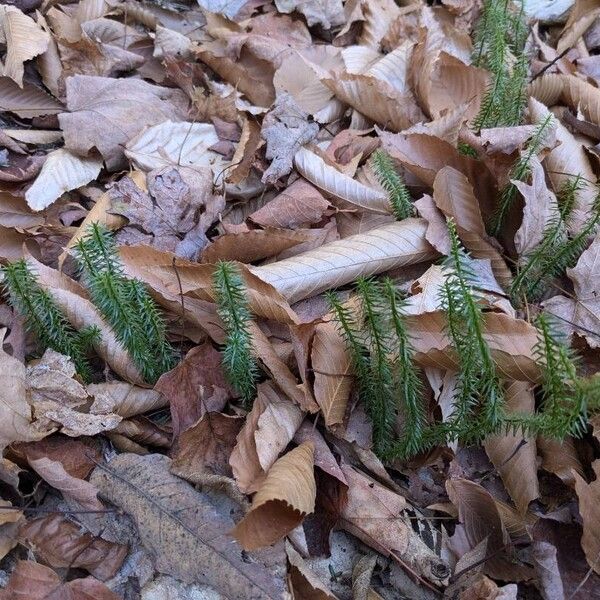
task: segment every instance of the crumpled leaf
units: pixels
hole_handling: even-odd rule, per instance
[[[283,578],[274,565],[281,564],[281,551],[277,549],[254,553],[250,562],[229,532],[234,524],[230,514],[230,503],[224,495],[213,497],[197,492],[189,483],[169,473],[171,460],[162,455],[140,456],[126,453],[116,456],[105,469],[97,468],[90,481],[98,487],[102,495],[131,515],[135,522],[143,545],[150,554],[160,572],[170,574],[183,581],[206,583],[230,598],[244,598],[250,600],[279,600],[284,590]]]
[[[276,461],[270,469],[265,480],[254,497],[250,511],[245,516],[235,527],[233,534],[245,550],[253,550],[276,543],[301,523],[305,516],[314,511],[316,494],[316,487],[313,470],[314,460],[314,448],[312,442],[305,442]]]
[[[178,256],[192,260],[196,259],[201,251],[208,242],[206,234],[221,206],[219,201],[215,202],[212,192],[212,179],[207,169],[201,174],[188,175],[188,182],[192,176],[194,185],[189,185],[178,168],[166,167],[148,176],[148,189],[143,189],[129,177],[124,177],[110,189],[111,211],[128,219],[128,225],[117,234],[117,241],[125,245],[143,244],[155,247],[160,250],[173,251]]]
[[[59,514],[55,514],[27,521],[20,529],[21,540],[31,546],[36,554],[45,562],[54,567],[66,567],[83,568],[91,574],[101,580],[106,581],[115,575],[121,566],[128,552],[127,546],[107,541],[90,533],[81,533],[79,526]]]
[[[7,51],[2,75],[9,77],[22,87],[23,83],[24,63],[47,50],[51,37],[30,17],[14,6],[4,4],[0,6],[0,43],[7,45]]]
[[[63,600],[67,598],[102,600],[119,600],[118,596],[102,583],[92,577],[83,578],[72,580],[67,583],[62,582],[60,576],[53,570],[36,562],[20,560],[11,574],[6,587],[0,591],[0,600],[14,600],[18,598],[27,598],[27,600]]]
[[[37,211],[45,209],[59,198],[63,193],[80,187],[95,179],[99,174],[102,167],[102,161],[95,157],[80,157],[66,149],[62,148],[48,154],[41,171],[34,182],[25,195],[28,204],[32,210]]]
[[[19,441],[34,441],[42,438],[49,432],[36,430],[31,424],[33,419],[32,409],[27,392],[26,375],[26,369],[25,365],[5,352],[2,346],[5,330],[0,330],[0,372],[4,374],[3,383],[0,389],[0,448],[4,448],[11,443]]]
[[[341,519],[341,526],[369,546],[401,563],[408,564],[418,576],[437,584],[444,582],[450,573],[449,569],[442,559],[435,555],[415,532],[407,519],[401,514],[408,506],[405,498],[390,490],[361,472],[346,464],[342,464],[342,470],[348,482],[348,501],[342,512]]]
[[[285,545],[287,557],[290,565],[290,584],[293,590],[294,596],[297,600],[337,600],[337,598],[328,588],[326,584],[315,575],[299,553],[293,547],[287,540]]]
[[[244,5],[247,4],[247,0],[198,0],[198,4],[209,12],[221,14],[229,19],[234,19]]]
[[[167,120],[144,130],[127,143],[125,154],[131,160],[141,169],[147,171],[167,167],[184,167],[204,174],[206,169],[211,169],[216,182],[229,163],[219,154],[209,149],[220,141],[213,124],[203,123],[175,122]]]
[[[103,510],[103,505],[97,498],[97,489],[91,484],[85,480],[74,477],[68,473],[60,462],[43,457],[28,460],[31,467],[52,487],[60,491],[67,499],[75,501],[85,509],[90,510]]]
[[[363,234],[359,234],[337,241],[332,242],[314,250],[264,266],[251,268],[251,271],[262,280],[270,284],[292,303],[318,294],[325,290],[334,288],[351,282],[362,276],[369,276],[395,268],[424,261],[435,257],[437,254],[425,239],[426,221],[412,218],[380,227]]]
[[[318,24],[322,25],[324,29],[329,29],[341,25],[345,20],[344,10],[341,0],[275,0],[277,10],[282,13],[290,13],[294,11],[298,12],[304,15],[309,26]]]
[[[576,266],[567,270],[567,274],[573,283],[574,289],[574,297],[559,295],[553,297],[543,303],[546,311],[557,316],[560,328],[570,334],[575,333],[585,338],[590,348],[600,348],[600,251],[600,234],[597,234],[592,243],[580,256]]]
[[[174,119],[185,119],[186,115],[187,101],[182,91],[152,85],[139,79],[117,79],[79,75],[74,75],[66,80],[67,109],[71,112],[59,114],[59,121],[64,134],[66,149],[85,156],[93,147],[97,148],[105,160],[108,169],[113,170],[126,166],[124,151],[126,143],[146,127]]]
[[[109,411],[126,418],[134,416],[161,408],[168,404],[168,400],[157,390],[142,388],[126,382],[116,381],[104,383],[92,384],[87,385],[87,392],[95,398],[95,403],[104,405]]]
[[[533,545],[532,557],[537,577],[537,586],[542,596],[543,600],[565,600],[564,586],[561,577],[557,560],[557,550],[555,546],[550,543],[541,541],[536,541]]]
[[[282,93],[278,97],[272,109],[264,117],[261,134],[267,143],[266,158],[272,160],[270,166],[264,173],[262,179],[263,183],[273,183],[280,178],[290,173],[293,167],[292,163],[296,153],[300,148],[314,139],[319,132],[318,124],[307,120],[308,115],[294,100],[292,96],[286,93]]]

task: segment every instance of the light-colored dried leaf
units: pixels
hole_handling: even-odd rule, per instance
[[[236,526],[233,532],[234,536],[246,550],[253,550],[276,543],[301,523],[305,516],[315,511],[316,485],[313,472],[314,460],[312,443],[306,442],[289,452],[274,463],[270,469],[264,482],[254,497],[250,511]]]
[[[34,182],[25,195],[28,205],[35,211],[43,210],[57,200],[63,193],[83,186],[96,178],[99,174],[102,167],[102,161],[95,157],[80,157],[65,149],[58,149],[48,154],[41,171]]]
[[[425,239],[426,223],[423,219],[407,219],[401,222],[397,222],[340,240],[332,242],[314,250],[264,266],[252,268],[253,274],[271,285],[292,303],[318,294],[325,290],[341,286],[351,282],[362,276],[372,275],[396,268],[425,261],[434,258],[437,254]]]
[[[578,473],[572,472],[575,479],[575,490],[579,499],[579,509],[583,522],[583,532],[581,540],[581,545],[584,551],[588,564],[596,573],[600,574],[600,460],[596,460],[592,465],[596,477],[594,481],[588,484]]]

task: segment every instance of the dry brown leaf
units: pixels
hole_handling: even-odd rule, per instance
[[[202,253],[202,262],[215,263],[219,260],[235,260],[245,263],[251,263],[277,255],[288,249],[308,241],[313,237],[314,230],[306,229],[293,230],[269,228],[263,230],[252,230],[244,232],[225,234],[215,239]]]
[[[27,236],[14,229],[6,227],[0,225],[0,259],[11,261],[15,261],[21,259],[23,256],[23,245],[27,238]]]
[[[567,438],[561,442],[556,440],[540,437],[538,437],[536,444],[542,460],[541,468],[558,476],[563,482],[574,488],[574,473],[583,475],[584,469],[579,458],[574,442],[572,438]]]
[[[502,377],[515,380],[537,382],[540,376],[539,366],[535,362],[533,350],[538,338],[536,328],[527,322],[504,314],[490,312],[485,314],[485,331],[484,336],[490,348],[498,370]],[[446,316],[441,312],[406,316],[407,325],[415,350],[415,361],[421,366],[456,370],[457,362],[452,346],[446,335]]]
[[[244,423],[243,417],[231,416],[216,412],[207,412],[198,421],[179,436],[177,448],[174,454],[171,469],[175,474],[191,481],[197,481],[203,472],[230,477],[233,473],[229,463],[229,459],[236,443],[236,439]]]
[[[332,166],[328,165],[321,157],[305,148],[301,148],[295,155],[294,160],[296,168],[305,178],[338,202],[343,201],[348,206],[382,214],[389,214],[391,210],[387,196],[384,192],[369,187],[342,173]]]
[[[231,397],[233,393],[225,378],[221,363],[221,354],[208,342],[190,350],[183,360],[174,368],[160,377],[154,389],[164,397],[170,406],[174,437],[176,438],[193,424],[207,412],[218,411],[223,409],[227,400]]]
[[[25,83],[21,89],[14,81],[6,77],[0,78],[0,110],[14,113],[23,118],[30,118],[45,115],[51,115],[59,113],[64,110],[64,106],[56,99],[41,89],[29,83]]]
[[[92,577],[82,578],[63,583],[60,577],[55,571],[36,562],[20,560],[11,574],[5,588],[0,591],[0,600],[14,600],[23,598],[29,600],[63,600],[73,598],[79,600],[119,600],[118,596],[102,583]]]
[[[90,533],[81,533],[79,526],[60,515],[52,515],[27,521],[20,529],[21,540],[31,547],[42,560],[53,567],[72,567],[85,569],[92,575],[102,580],[107,580],[114,576],[121,566],[128,552],[126,546],[107,541]]]
[[[27,261],[36,274],[40,285],[49,291],[59,307],[76,330],[95,325],[100,329],[101,335],[94,343],[94,347],[97,353],[110,365],[113,370],[129,382],[143,385],[143,380],[137,368],[125,350],[118,341],[113,331],[105,322],[94,305],[89,300],[85,291],[79,284],[65,275],[44,265],[29,255]]]
[[[252,268],[252,272],[258,277],[272,286],[291,303],[316,295],[326,290],[350,283],[359,277],[373,275],[395,268],[425,261],[434,258],[437,254],[425,239],[426,221],[411,218],[327,244],[314,250],[264,266]]]
[[[303,179],[298,179],[265,205],[249,215],[249,219],[263,227],[289,228],[294,229],[300,226],[319,222],[330,205],[320,192],[313,186]]]
[[[472,185],[464,174],[451,167],[445,167],[437,173],[433,185],[433,199],[440,210],[449,218],[455,221],[460,238],[474,258],[486,258],[490,259],[493,271],[498,282],[505,288],[509,286],[512,279],[511,272],[499,251],[487,236],[478,201],[474,194]]]
[[[34,182],[25,195],[28,204],[32,210],[37,211],[45,209],[59,198],[63,193],[83,186],[96,178],[99,174],[102,167],[102,160],[96,157],[80,157],[65,149],[58,149],[48,154],[41,171]]]
[[[164,455],[139,456],[131,454],[121,454],[111,461],[106,470],[97,468],[90,481],[97,486],[103,496],[132,516],[137,526],[143,545],[153,558],[158,571],[169,574],[185,582],[207,583],[227,597],[254,600],[280,600],[284,590],[283,578],[275,565],[281,565],[281,549],[253,553],[251,562],[229,533],[234,524],[230,514],[231,502],[222,494],[209,497],[196,491],[189,483],[169,473],[171,461]]]
[[[335,93],[336,97],[348,104],[384,128],[397,132],[408,128],[418,122],[424,120],[424,116],[411,92],[399,92],[386,82],[368,74],[359,74],[347,73],[334,77],[320,79],[324,84]]]
[[[33,213],[22,198],[4,192],[0,192],[0,226],[7,228],[25,229],[38,226],[44,223],[44,217]]]
[[[575,479],[575,488],[579,501],[579,509],[583,522],[583,532],[581,540],[581,545],[584,551],[588,564],[595,572],[600,574],[600,460],[595,460],[592,465],[596,477],[594,481],[588,484],[578,473],[572,472]]]
[[[232,531],[234,536],[246,550],[253,550],[276,543],[301,523],[305,516],[314,511],[316,494],[316,487],[313,470],[314,460],[312,443],[305,442],[276,461],[270,469],[263,483],[253,499],[251,509]]]
[[[236,444],[231,453],[229,461],[236,482],[240,490],[245,493],[252,493],[258,490],[266,475],[262,468],[258,457],[255,438],[254,434],[258,426],[258,421],[270,401],[271,396],[276,395],[269,384],[260,384],[258,388],[257,396],[254,401],[251,410],[246,417],[245,421],[236,439]]]
[[[563,583],[561,577],[557,557],[557,548],[549,542],[537,541],[533,543],[532,556],[538,582],[537,585],[544,600],[566,600]]]
[[[103,510],[103,505],[97,498],[97,490],[93,485],[86,481],[70,475],[59,461],[53,460],[46,457],[39,457],[28,461],[31,467],[52,487],[60,491],[64,497],[75,502],[85,509],[90,510]]]
[[[327,427],[342,423],[345,413],[352,386],[352,376],[351,361],[344,341],[333,322],[326,322],[316,325],[314,334],[311,353],[311,363],[314,374],[314,391],[315,399],[321,409]]]
[[[568,225],[570,232],[575,233],[579,231],[589,217],[589,212],[594,201],[596,193],[594,186],[587,183],[594,181],[595,176],[587,154],[583,146],[559,120],[557,120],[556,138],[559,144],[546,155],[544,162],[548,176],[555,191],[561,190],[566,183],[580,175],[582,184],[574,193],[575,201]],[[550,113],[548,109],[533,98],[529,99],[529,108],[532,118],[536,122],[542,122]]]
[[[566,75],[561,76],[564,86],[562,95],[564,101],[577,112],[581,112],[586,120],[590,121],[596,125],[600,125],[600,89],[585,81],[574,76]]]
[[[508,434],[488,437],[484,445],[489,458],[498,471],[508,492],[521,514],[525,514],[531,501],[539,497],[539,487],[537,473],[537,453],[535,439],[531,438],[524,438],[519,434]],[[513,381],[506,384],[505,398],[507,412],[516,413],[533,414],[535,407],[535,401],[531,384],[524,382]]]
[[[503,556],[510,555],[510,539],[503,523],[495,501],[488,491],[476,483],[465,479],[451,479],[446,482],[446,486],[450,500],[459,511],[459,520],[463,524],[466,538],[472,550],[480,543],[487,538],[487,547],[488,557],[483,570],[490,575],[504,579],[508,570],[511,577],[523,578],[524,568],[513,564]]]
[[[126,165],[124,150],[126,143],[146,127],[172,119],[185,119],[187,104],[184,94],[180,91],[152,85],[140,79],[121,79],[77,75],[67,78],[66,85],[67,107],[70,112],[60,114],[59,119],[65,140],[65,148],[84,156],[95,146],[105,160],[107,168],[113,170]]]
[[[369,546],[381,553],[407,566],[418,576],[437,584],[445,581],[450,573],[445,562],[433,553],[413,530],[408,520],[403,517],[402,513],[408,506],[405,499],[349,465],[342,464],[342,470],[348,483],[348,501],[341,515],[341,526]]]
[[[239,184],[249,175],[257,150],[262,146],[263,142],[260,136],[260,127],[253,119],[245,119],[243,125],[241,135],[234,154],[232,158],[230,167],[227,171],[226,181],[231,184]]]
[[[214,265],[203,265],[177,258],[174,268],[174,257],[172,253],[158,251],[147,246],[138,247],[120,247],[120,255],[128,274],[148,283],[150,287],[161,294],[173,299],[173,310],[178,303],[181,307],[181,293],[186,297],[185,304],[189,299],[199,299],[214,302],[214,296],[212,280]],[[287,300],[270,285],[252,273],[244,265],[239,264],[247,288],[248,298],[252,312],[258,316],[289,324],[298,322],[298,317],[291,309]],[[190,302],[191,306],[186,306],[186,312],[194,311],[194,303]],[[215,323],[219,323],[218,318],[213,317]]]
[[[9,77],[22,87],[23,83],[24,63],[34,57],[43,53],[47,50],[51,37],[30,17],[26,15],[16,7],[4,4],[0,8],[0,43],[6,44],[7,48],[2,75]]]
[[[574,290],[574,297],[568,297],[560,295],[555,296],[544,302],[544,308],[559,319],[561,328],[571,334],[575,333],[584,337],[591,348],[600,348],[599,336],[600,332],[600,259],[600,234],[597,234],[592,243],[580,256],[576,266],[566,271],[573,284]]]
[[[419,215],[426,220],[428,224],[425,236],[426,240],[442,255],[446,255],[450,252],[451,242],[445,217],[437,207],[431,196],[425,195],[413,203]]]
[[[87,392],[95,398],[95,404],[101,404],[110,411],[124,418],[135,416],[143,413],[150,412],[168,405],[168,400],[159,391],[140,387],[124,382],[114,381],[105,383],[91,384],[87,385]]]

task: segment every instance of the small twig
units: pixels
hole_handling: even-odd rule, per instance
[[[543,67],[536,75],[532,77],[531,82],[532,82],[536,79],[542,75],[550,68],[554,65],[562,58],[567,54],[570,49],[570,47],[564,50],[558,55],[550,62]]]

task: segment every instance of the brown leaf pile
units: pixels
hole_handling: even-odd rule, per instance
[[[359,277],[387,274],[407,293],[406,321],[423,381],[423,402],[430,421],[448,418],[456,395],[458,358],[450,340],[440,296],[445,274],[438,261],[449,252],[448,218],[471,256],[484,312],[484,335],[505,387],[507,410],[531,415],[540,401],[534,315],[540,310],[553,313],[580,356],[581,374],[597,373],[600,332],[600,237],[591,235],[578,259],[551,284],[542,302],[523,311],[512,305],[508,293],[515,269],[539,243],[560,208],[560,191],[574,176],[595,184],[600,165],[600,1],[527,2],[529,75],[528,100],[522,125],[473,131],[472,126],[493,76],[473,63],[473,31],[482,10],[479,0],[275,0],[247,1],[13,0],[0,4],[0,264],[23,257],[76,330],[95,324],[101,331],[94,348],[94,382],[84,386],[69,358],[41,347],[4,296],[0,297],[0,550],[3,574],[0,598],[114,600],[118,598],[339,599],[440,598],[466,600],[600,598],[600,459],[597,415],[583,439],[560,442],[513,433],[488,437],[481,447],[439,447],[410,461],[383,464],[372,451],[372,428],[354,384],[352,361],[322,293],[335,288],[354,311],[351,284]],[[164,312],[179,363],[149,390],[130,356],[92,302],[73,264],[71,250],[93,221],[114,229],[125,274],[143,281]],[[216,310],[212,275],[219,260],[234,261],[243,277],[253,321],[249,327],[261,375],[254,403],[243,406],[220,365],[225,330]],[[516,184],[516,202],[498,239],[486,232],[497,198],[540,122],[552,115],[551,126],[530,162],[532,173]],[[380,147],[389,153],[414,202],[416,216],[396,222],[386,191],[377,179],[371,155]],[[592,184],[575,189],[568,233],[575,236],[584,227],[597,196]]]

